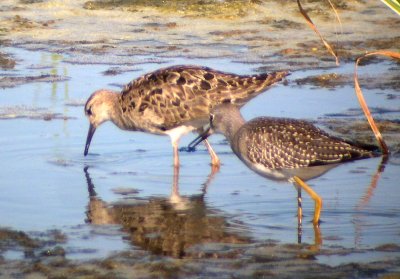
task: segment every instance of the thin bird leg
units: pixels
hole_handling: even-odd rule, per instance
[[[172,144],[173,150],[174,164],[174,168],[179,168],[180,164],[179,160],[178,143],[179,142],[173,141]]]
[[[297,186],[296,189],[297,187],[298,197],[297,195],[298,209],[298,214],[297,212],[298,218],[298,243],[300,244],[302,240],[302,202],[301,191],[301,187]]]
[[[293,176],[293,180],[295,181],[297,185],[304,189],[311,197],[314,201],[315,203],[315,208],[313,222],[314,226],[319,226],[320,212],[321,212],[322,204],[322,200],[320,196],[309,186],[301,179],[299,177],[295,176]]]
[[[207,139],[204,139],[203,141],[210,155],[211,159],[211,163],[213,167],[215,167],[219,168],[220,166],[220,160],[215,152]]]
[[[300,227],[302,224],[302,202],[301,187],[296,187],[298,192],[297,200],[298,204],[298,223]]]

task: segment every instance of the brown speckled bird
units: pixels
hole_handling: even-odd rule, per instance
[[[372,157],[378,154],[372,150],[378,150],[373,146],[360,147],[335,137],[331,136],[308,122],[299,120],[285,118],[259,117],[246,122],[241,115],[239,109],[229,104],[222,104],[215,107],[210,115],[210,128],[214,132],[223,134],[227,139],[233,151],[248,167],[264,177],[276,180],[287,180],[294,182],[307,191],[315,202],[314,224],[318,226],[322,200],[304,181],[316,177],[343,162]],[[207,130],[193,142],[195,146],[211,134]]]
[[[238,107],[240,107],[275,83],[283,79],[289,73],[285,72],[274,72],[266,74],[250,75],[237,75],[214,70],[206,67],[192,66],[173,66],[149,73],[134,80],[125,86],[121,93],[103,89],[94,92],[87,101],[85,107],[85,113],[90,122],[84,154],[87,155],[92,137],[97,127],[104,122],[110,120],[122,130],[141,131],[154,134],[170,136],[174,153],[174,166],[179,166],[178,143],[181,136],[193,130],[199,130],[208,123],[210,110],[217,105],[223,103],[231,103]],[[219,166],[219,159],[207,141],[204,142],[209,151],[213,165]]]

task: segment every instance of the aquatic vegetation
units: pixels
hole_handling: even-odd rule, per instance
[[[304,78],[296,79],[295,81],[297,85],[311,85],[315,87],[315,88],[320,87],[332,89],[345,86],[345,85],[349,85],[351,82],[351,77],[348,75],[339,74],[335,73],[329,73],[327,74],[323,74],[315,76],[309,76]]]
[[[384,3],[394,11],[398,14],[400,15],[400,5],[399,1],[393,0],[380,0]]]
[[[300,12],[306,20],[306,21],[310,27],[318,36],[330,54],[335,57],[337,67],[341,63],[339,62],[339,58],[336,52],[332,47],[325,39],[318,30],[316,26],[303,8],[299,0],[297,0],[297,2]],[[329,2],[331,6],[331,7],[335,13],[335,15],[341,25],[340,18],[334,6],[330,0]]]
[[[157,8],[166,12],[181,13],[192,16],[200,16],[224,18],[236,17],[245,15],[249,9],[254,9],[256,5],[261,2],[258,0],[236,0],[228,1],[206,0],[198,0],[194,1],[188,0],[174,0],[170,1],[152,0],[134,0],[136,1],[122,0],[117,1],[109,0],[95,0],[85,2],[84,7],[86,9],[110,9],[121,8],[130,11],[135,11],[147,7]]]
[[[0,52],[0,68],[5,69],[12,69],[14,68],[16,64],[15,60],[14,60],[8,55],[4,53]]]
[[[379,55],[384,56],[395,59],[400,59],[400,53],[388,51],[374,51],[376,52],[371,52],[364,55],[360,57],[356,60],[354,76],[355,90],[357,97],[362,108],[374,134],[376,138],[379,143],[384,154],[388,154],[389,150],[378,128],[375,123],[364,97],[358,80],[358,65],[361,60],[365,57],[370,56],[374,56]]]

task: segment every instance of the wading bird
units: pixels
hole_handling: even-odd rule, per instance
[[[109,120],[122,130],[139,131],[161,135],[168,135],[171,139],[174,157],[174,166],[179,167],[178,147],[179,139],[188,132],[195,130],[201,131],[202,127],[207,124],[210,110],[217,105],[226,102],[232,103],[237,107],[241,107],[251,99],[285,77],[288,73],[284,71],[253,75],[237,75],[214,70],[206,67],[192,66],[172,66],[146,74],[132,81],[124,87],[121,93],[103,89],[94,92],[87,101],[85,107],[85,113],[89,120],[90,124],[85,147],[84,156],[88,154],[90,144],[96,129],[103,123]],[[220,162],[209,143],[205,140],[205,144],[210,154],[212,165],[219,166]]]
[[[228,141],[234,153],[252,170],[265,177],[276,180],[286,180],[294,183],[307,192],[315,202],[315,208],[313,222],[318,227],[322,205],[322,198],[303,181],[319,176],[341,163],[354,160],[378,156],[377,147],[368,145],[359,146],[329,135],[309,122],[293,119],[284,118],[260,117],[245,122],[238,108],[230,104],[222,104],[215,107],[210,115],[210,127],[205,131],[189,145],[191,149],[204,140],[213,132],[223,134]],[[301,224],[301,210],[299,206],[298,217]]]

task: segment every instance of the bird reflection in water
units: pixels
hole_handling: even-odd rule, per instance
[[[250,243],[251,239],[247,236],[244,228],[236,228],[230,223],[216,210],[207,207],[204,198],[207,188],[215,173],[211,173],[207,180],[203,185],[202,193],[188,197],[179,195],[179,170],[175,168],[170,198],[152,197],[148,199],[138,198],[125,203],[108,204],[98,197],[92,180],[88,171],[89,167],[85,166],[84,170],[87,182],[90,199],[87,214],[87,222],[97,225],[108,224],[118,224],[122,226],[123,231],[127,232],[130,241],[135,245],[156,254],[166,255],[181,258],[189,255],[188,249],[196,244],[213,243],[227,243],[231,244]]]
[[[372,177],[370,182],[364,194],[361,196],[359,201],[355,208],[354,216],[352,222],[355,227],[355,242],[357,245],[360,241],[359,239],[362,232],[362,220],[363,216],[359,214],[369,203],[374,194],[374,190],[377,188],[379,180],[383,172],[388,161],[388,156],[383,156],[375,172]],[[314,226],[314,241],[315,245],[311,248],[319,249],[322,244],[322,236],[321,232],[320,227]],[[307,176],[307,180],[315,178],[322,175],[331,169],[338,166],[340,164],[336,164],[329,167],[330,168],[320,169],[319,173],[317,172],[312,175],[308,177]],[[298,215],[302,216],[301,201],[302,201],[301,194],[301,188],[295,186],[298,192]],[[302,239],[302,225],[301,218],[298,218],[298,243],[301,243]]]
[[[202,193],[188,197],[179,195],[179,169],[175,168],[172,185],[171,194],[168,198],[153,197],[148,199],[142,198],[131,199],[125,203],[108,204],[98,197],[92,180],[88,171],[89,167],[84,168],[90,198],[87,213],[87,222],[95,225],[116,224],[121,225],[123,230],[128,233],[129,240],[135,245],[156,254],[166,255],[181,258],[187,256],[191,247],[197,244],[212,243],[242,244],[254,242],[246,233],[247,229],[228,222],[224,216],[216,210],[207,207],[204,196],[216,172],[211,173],[203,185]],[[383,157],[382,161],[373,177],[365,194],[361,198],[356,210],[367,205],[373,194],[374,190],[377,186],[378,180],[387,161],[387,157]],[[322,243],[322,235],[320,227],[314,226],[314,243],[309,247],[314,250],[318,250]],[[355,213],[354,221],[356,232],[356,238],[360,236],[362,229],[360,225],[362,217]],[[322,175],[337,165],[331,165],[330,168],[319,168],[312,170],[317,172],[310,173],[310,178]],[[297,230],[298,244],[302,243],[302,225],[299,220]],[[301,191],[298,187],[298,201],[301,202]]]

